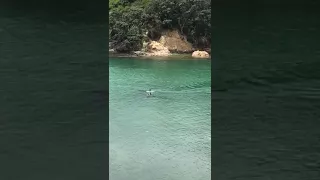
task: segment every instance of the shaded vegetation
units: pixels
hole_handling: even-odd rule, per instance
[[[163,30],[175,29],[196,47],[204,48],[210,46],[211,38],[211,0],[111,0],[109,3],[109,34],[111,45],[111,47],[120,52],[127,52],[141,49],[143,40],[149,39],[156,40],[160,37]]]

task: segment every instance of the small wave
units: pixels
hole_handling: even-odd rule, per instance
[[[320,74],[317,67],[320,67],[320,61],[303,62],[281,63],[281,62],[273,64],[271,68],[267,66],[263,69],[259,69],[253,65],[246,70],[246,72],[241,71],[235,71],[231,70],[226,72],[221,72],[219,75],[219,80],[213,82],[213,91],[225,91],[229,89],[237,88],[250,87],[268,87],[279,84],[287,84],[306,81],[315,80],[320,80]]]
[[[205,88],[211,88],[211,81],[203,81],[205,82],[201,82],[185,85],[181,85],[178,87],[173,87],[172,89],[175,91],[180,91],[191,90]]]

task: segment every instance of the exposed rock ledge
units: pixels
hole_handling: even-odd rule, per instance
[[[183,54],[192,54],[192,57],[197,58],[209,58],[210,56],[210,49],[203,49],[206,51],[195,51],[191,43],[188,42],[184,36],[180,35],[180,33],[176,30],[169,30],[163,32],[159,39],[155,40],[153,40],[149,39],[149,42],[145,42],[143,43],[143,47],[141,51],[134,51],[133,53],[129,53],[126,55],[131,56],[153,56],[166,57],[172,55],[172,53]],[[110,49],[111,45],[109,42],[109,53],[113,54],[119,52],[116,50]]]
[[[155,41],[151,41],[151,42],[147,44],[146,48],[146,52],[145,55],[148,56],[167,56],[171,55],[171,54],[168,48],[164,46],[164,45],[160,43]]]
[[[184,36],[180,35],[178,31],[177,30],[174,30],[170,31],[164,31],[162,34],[162,35],[158,41],[160,43],[164,46],[168,48],[168,50],[172,53],[192,53],[194,50],[191,43],[188,42]]]
[[[164,56],[164,57],[172,55],[171,53],[176,53],[181,54],[188,53],[192,53],[194,50],[191,43],[189,43],[182,35],[181,36],[177,30],[172,30],[174,31],[164,31],[161,36],[160,39],[156,40],[152,40],[148,42],[143,50],[135,53],[136,55],[145,56]]]

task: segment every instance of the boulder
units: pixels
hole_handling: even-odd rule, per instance
[[[158,42],[154,41],[151,41],[146,47],[146,51],[148,56],[169,56],[171,54],[167,47],[166,47],[162,44]]]
[[[208,53],[205,51],[195,51],[192,53],[192,57],[197,58],[209,58],[210,57]]]
[[[142,51],[134,51],[133,54],[137,56],[142,56],[146,55],[146,53]]]

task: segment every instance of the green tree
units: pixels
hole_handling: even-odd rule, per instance
[[[108,2],[110,7],[109,20],[109,35],[111,43],[115,50],[122,52],[128,52],[134,50],[138,50],[142,47],[143,32],[148,31],[148,37],[154,40],[160,37],[162,31],[168,29],[176,29],[180,31],[180,33],[187,37],[187,40],[194,44],[197,47],[206,47],[210,45],[211,37],[211,0],[112,0]]]
[[[160,22],[161,27],[165,29],[179,29],[180,33],[186,35],[189,41],[195,43],[200,42],[200,39],[205,39],[210,40],[211,32],[211,0],[153,0],[150,4],[146,9],[146,17],[153,17],[153,22]]]
[[[122,52],[129,52],[135,50],[139,50],[142,46],[142,38],[143,38],[142,34],[143,28],[141,28],[143,24],[141,20],[141,14],[143,13],[143,9],[139,7],[134,6],[129,8],[118,9],[115,11],[111,11],[109,14],[109,31],[111,43],[112,47],[117,51]]]

